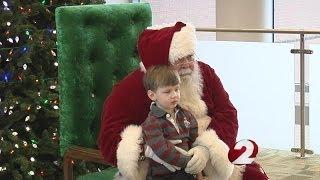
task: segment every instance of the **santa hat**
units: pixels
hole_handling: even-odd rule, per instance
[[[138,44],[138,52],[144,68],[148,68],[154,65],[168,65],[170,61],[171,65],[177,60],[181,58],[195,53],[195,45],[196,41],[195,30],[194,26],[180,22],[175,23],[177,24],[171,25],[156,26],[150,27],[144,30],[139,37]]]

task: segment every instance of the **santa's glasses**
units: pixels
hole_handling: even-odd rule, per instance
[[[187,66],[193,64],[196,59],[195,58],[195,54],[191,54],[193,55],[189,55],[179,59],[174,62],[173,66],[179,67],[182,66]]]

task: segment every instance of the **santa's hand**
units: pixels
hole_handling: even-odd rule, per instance
[[[157,162],[163,165],[168,169],[173,172],[177,171],[175,170],[180,170],[181,168],[167,163],[158,157],[153,151],[151,147],[147,145],[145,151],[145,156],[152,159]]]
[[[185,173],[186,172],[190,174],[195,174],[199,173],[205,168],[206,164],[209,159],[209,152],[207,148],[202,146],[196,146],[188,151],[188,155],[193,157],[191,159],[187,164],[187,165],[185,169]]]

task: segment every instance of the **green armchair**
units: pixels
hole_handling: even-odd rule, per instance
[[[126,4],[96,5],[59,7],[56,11],[56,20],[59,70],[58,71],[60,91],[60,152],[64,159],[64,179],[73,179],[72,166],[72,160],[84,160],[99,163],[104,163],[103,159],[97,147],[96,141],[100,125],[100,115],[104,100],[111,90],[113,85],[134,69],[138,67],[138,57],[136,49],[136,42],[139,35],[142,30],[151,24],[151,10],[149,4],[143,3],[130,3]],[[77,179],[112,179],[117,169],[113,168],[104,171],[87,174]]]

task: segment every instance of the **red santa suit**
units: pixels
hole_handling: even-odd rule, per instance
[[[209,179],[247,179],[258,180],[267,179],[267,177],[260,169],[258,164],[247,165],[243,173],[244,169],[238,166],[234,166],[228,159],[228,151],[235,143],[238,130],[237,112],[229,99],[229,97],[215,71],[208,65],[199,61],[195,64],[198,71],[198,87],[183,87],[183,80],[181,84],[181,101],[180,105],[193,113],[197,120],[199,128],[199,135],[194,144],[206,147],[209,151],[209,162],[204,170]],[[140,161],[141,151],[141,145],[143,142],[141,125],[147,117],[151,101],[148,97],[142,82],[144,73],[141,69],[137,69],[115,85],[111,93],[105,101],[101,117],[102,119],[100,132],[98,142],[101,152],[107,162],[117,167],[122,175],[127,178],[137,180],[145,179],[148,161]],[[195,29],[192,25],[179,22],[173,25],[167,25],[164,27],[156,27],[148,28],[140,35],[138,45],[139,55],[142,61],[143,65],[147,68],[153,65],[174,63],[176,60],[194,53],[196,40],[195,33]],[[187,91],[194,92],[191,94],[183,93],[183,88]]]

